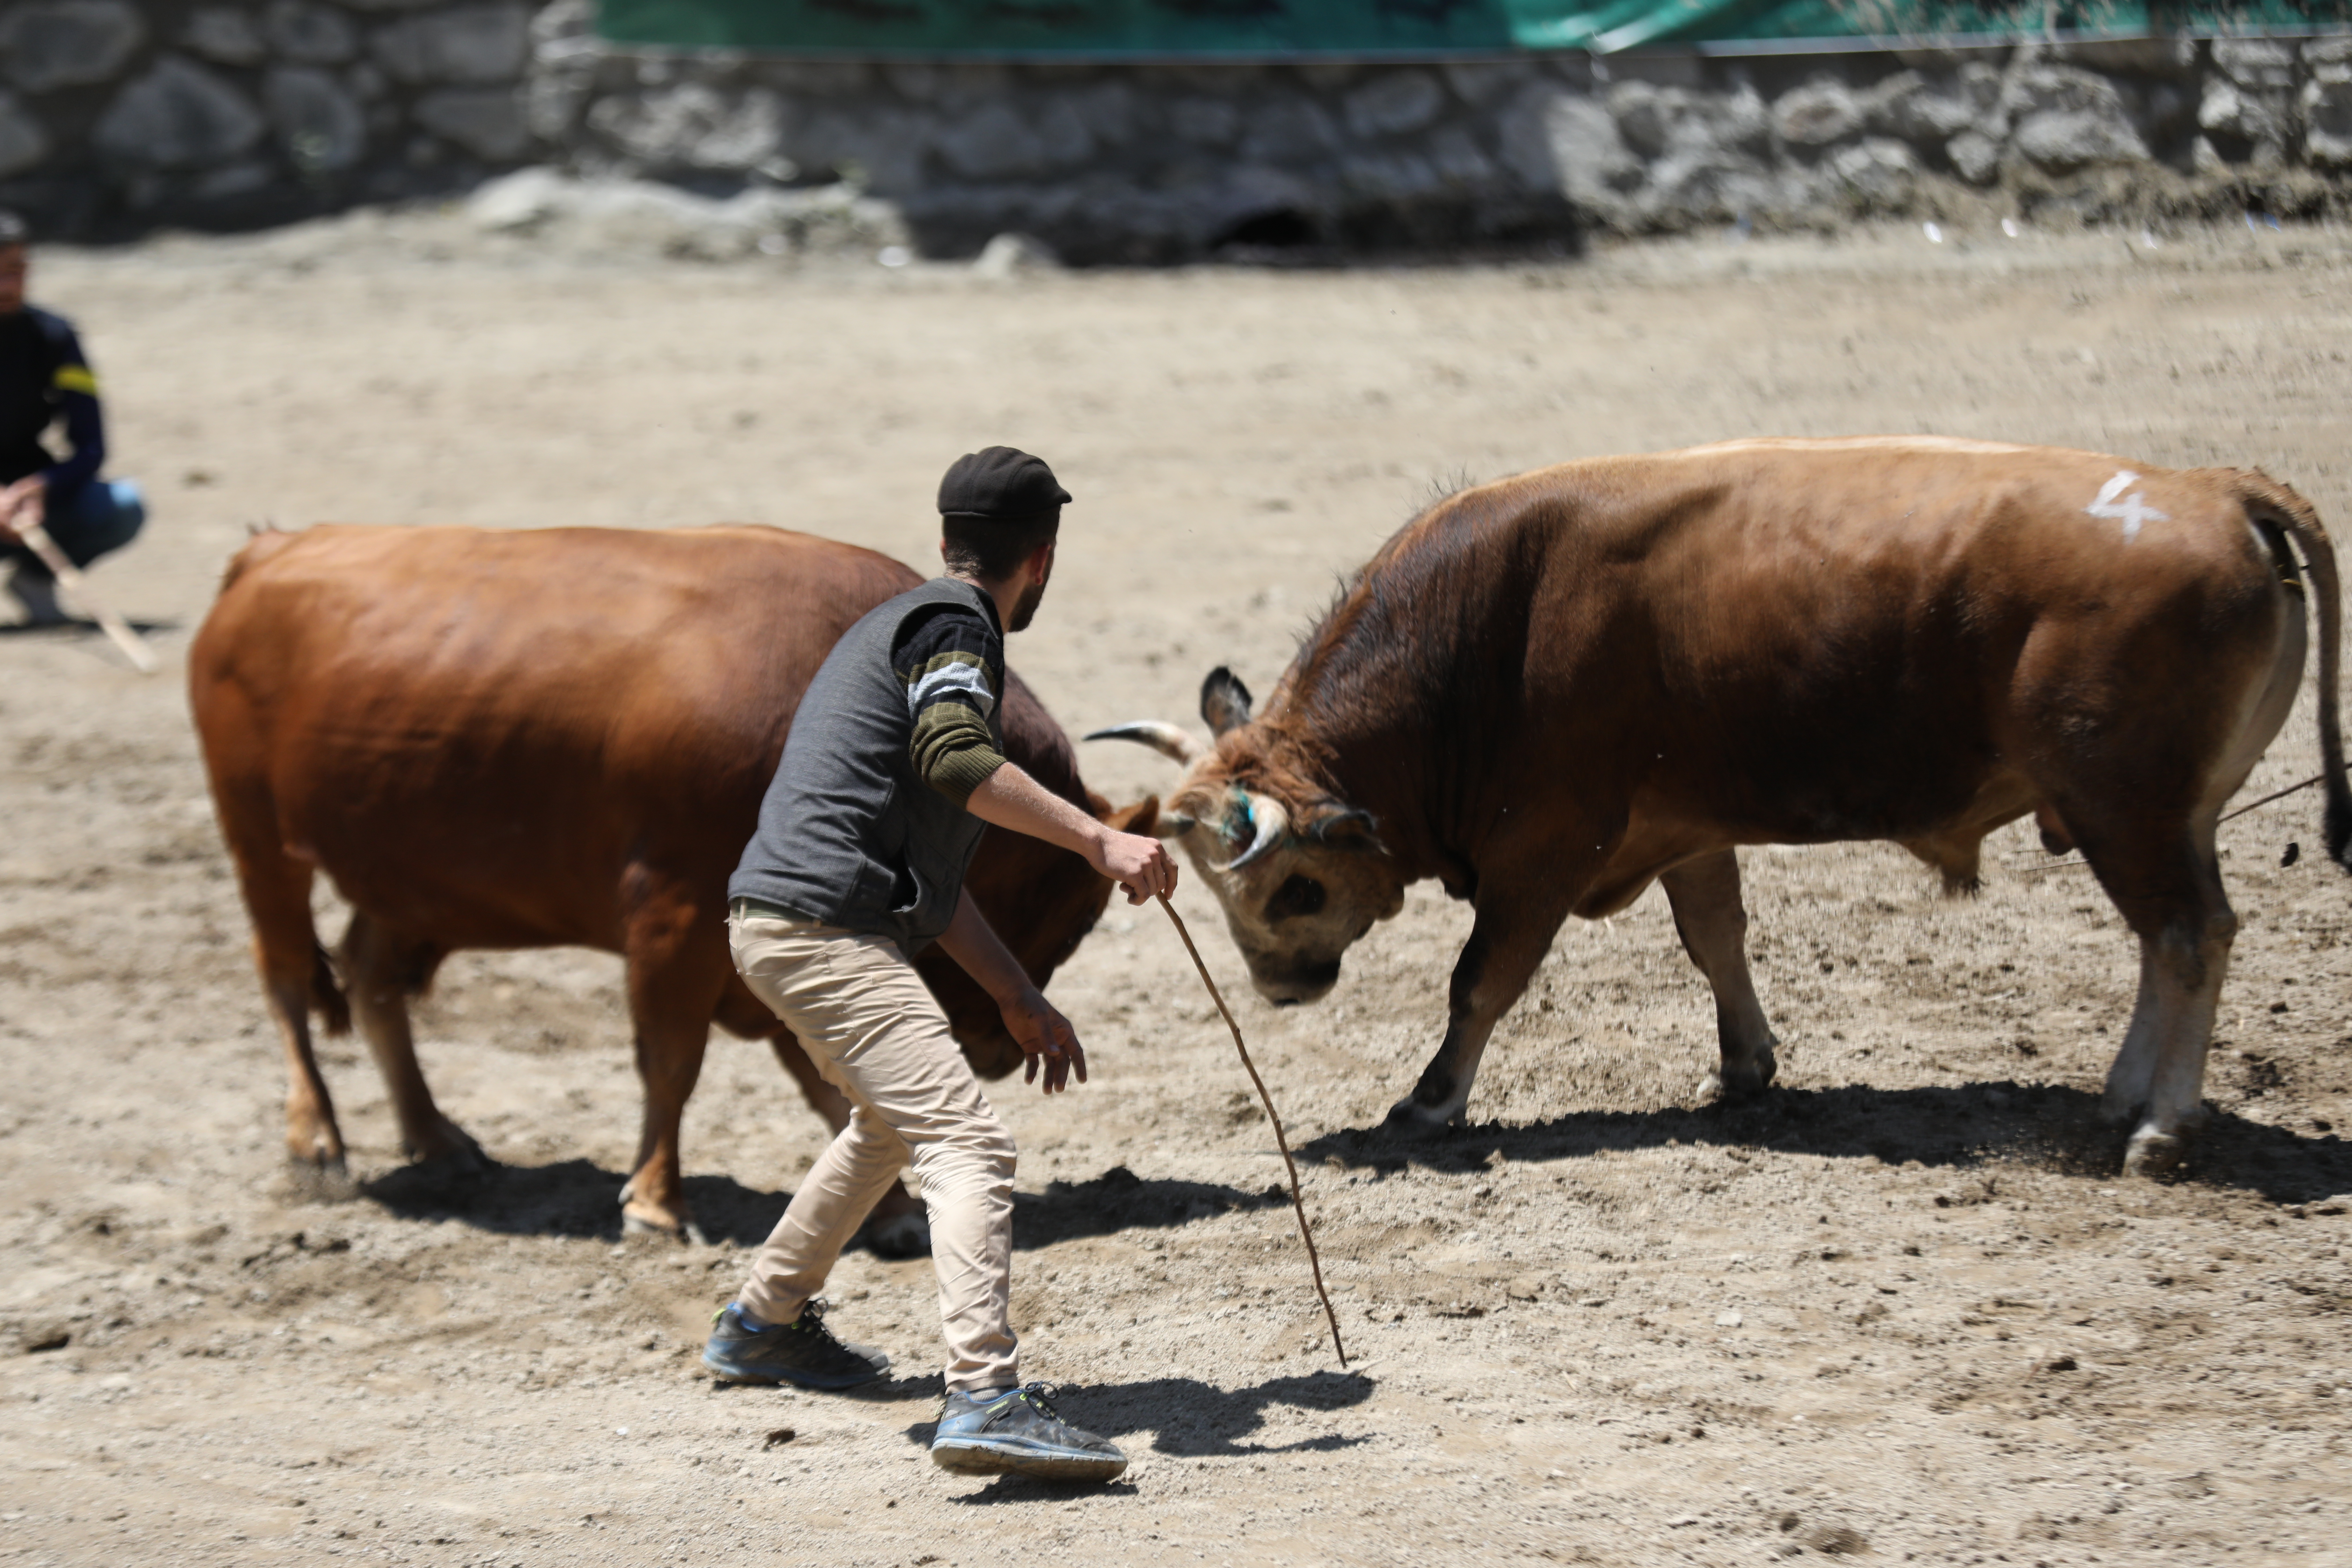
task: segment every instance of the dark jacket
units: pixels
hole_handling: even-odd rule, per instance
[[[728,887],[730,899],[749,898],[852,931],[891,937],[910,957],[943,931],[955,913],[963,878],[985,825],[918,775],[909,752],[914,728],[908,685],[892,660],[906,622],[934,605],[978,606],[993,634],[984,658],[991,690],[1003,690],[1003,645],[992,601],[972,584],[942,578],[891,599],[865,616],[844,634],[813,679],[793,721],[779,766],[762,801],[758,826]],[[985,719],[995,751],[1003,744],[999,713],[992,702]]]
[[[96,382],[69,322],[52,313],[31,306],[0,318],[0,484],[45,473],[49,505],[61,508],[101,467],[105,454],[103,425]],[[48,426],[62,417],[71,456],[59,463],[42,443]]]

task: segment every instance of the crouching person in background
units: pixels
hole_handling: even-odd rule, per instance
[[[49,568],[17,537],[20,530],[37,523],[77,566],[85,566],[131,541],[146,520],[142,498],[135,483],[100,478],[105,454],[104,426],[96,378],[68,321],[27,303],[28,232],[21,217],[0,211],[0,552],[13,570],[6,584],[26,624],[49,625],[66,620]],[[69,456],[58,461],[44,443],[51,426],[62,421]]]

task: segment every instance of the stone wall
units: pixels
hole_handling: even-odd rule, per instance
[[[529,70],[531,5],[515,0],[24,0],[0,8],[0,202],[26,211],[48,232],[103,236],[172,223],[240,225],[472,184],[491,171],[545,155],[524,127],[519,90]]]
[[[2106,218],[2234,215],[2248,207],[2306,216],[2341,205],[2352,192],[2352,39],[2138,42],[1734,58],[1683,52],[1599,60],[1582,55],[1426,65],[860,65],[612,54],[588,38],[585,0],[562,0],[541,17],[547,41],[572,40],[532,79],[531,126],[577,173],[707,185],[845,179],[896,205],[924,251],[968,255],[997,231],[1031,233],[1074,261],[1166,260],[1234,245],[1450,246],[1556,240],[1590,231],[1664,232],[1720,223],[1817,227],[1864,216],[1947,216],[1990,205]]]
[[[1405,64],[858,64],[619,50],[593,37],[593,0],[22,0],[0,7],[0,196],[55,231],[107,234],[175,223],[228,226],[470,187],[499,171],[545,163],[587,182],[654,181],[759,213],[859,211],[858,235],[883,206],[922,252],[968,256],[998,232],[1030,233],[1075,262],[1177,260],[1228,247],[1561,244],[1595,229],[1638,234],[1721,223],[1819,226],[1868,215],[1944,216],[1987,205],[2106,218],[2339,211],[2352,195],[2352,38],[2129,42],[1741,58],[1685,52]],[[530,211],[560,206],[542,186]]]

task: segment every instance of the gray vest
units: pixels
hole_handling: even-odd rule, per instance
[[[844,634],[813,679],[798,709],[751,838],[729,885],[729,895],[779,906],[829,925],[892,938],[910,957],[945,930],[956,910],[964,875],[985,825],[919,779],[909,756],[912,726],[906,685],[892,666],[892,651],[905,621],[928,605],[951,604],[977,609],[992,629],[997,625],[993,606],[981,588],[943,577],[892,599],[868,613]],[[985,661],[996,691],[1005,689],[1001,636]],[[1000,752],[1003,745],[1000,703],[986,724]]]

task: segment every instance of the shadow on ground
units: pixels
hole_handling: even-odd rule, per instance
[[[619,1196],[626,1176],[579,1159],[538,1166],[492,1164],[477,1172],[424,1164],[400,1168],[363,1185],[363,1194],[403,1219],[449,1219],[498,1234],[551,1236],[617,1240],[623,1235]],[[1108,1235],[1129,1229],[1173,1227],[1216,1214],[1287,1204],[1282,1188],[1271,1185],[1256,1194],[1217,1184],[1175,1180],[1143,1180],[1121,1165],[1083,1183],[1054,1182],[1042,1193],[1015,1193],[1013,1231],[1016,1249],[1038,1248],[1081,1237]],[[790,1193],[753,1190],[722,1174],[687,1177],[685,1192],[701,1239],[752,1247],[764,1240],[790,1201]]]
[[[51,636],[60,637],[79,635],[90,637],[103,637],[103,629],[96,620],[74,616],[61,621],[46,623],[0,622],[0,637]],[[178,630],[181,623],[175,619],[157,620],[127,620],[126,624],[142,637],[151,637]]]
[[[1308,1374],[1278,1376],[1248,1387],[1227,1390],[1191,1378],[1159,1378],[1132,1383],[1063,1386],[1053,1392],[1054,1404],[1065,1420],[1122,1444],[1132,1456],[1136,1434],[1150,1433],[1150,1452],[1181,1458],[1248,1458],[1305,1452],[1328,1452],[1359,1446],[1368,1438],[1330,1432],[1276,1445],[1245,1440],[1264,1427],[1270,1406],[1332,1413],[1368,1401],[1377,1385],[1362,1373],[1322,1370]],[[967,1504],[1024,1500],[1088,1489],[1006,1478],[959,1500]],[[907,1427],[906,1439],[928,1448],[936,1429],[934,1421]]]
[[[1517,1128],[1494,1123],[1452,1128],[1424,1138],[1387,1125],[1329,1131],[1300,1148],[1301,1156],[1387,1175],[1410,1167],[1467,1173],[1493,1160],[1550,1161],[1677,1142],[1953,1167],[2020,1160],[2074,1174],[2108,1180],[2119,1176],[2126,1133],[2099,1121],[2097,1096],[2075,1088],[2009,1082],[1892,1089],[1856,1085],[1825,1089],[1776,1089],[1745,1104],[1645,1111],[1582,1111]],[[2188,1156],[2173,1179],[2183,1184],[2250,1192],[2275,1204],[2305,1204],[2352,1194],[2352,1144],[2336,1134],[2301,1133],[2217,1110],[2191,1139]]]

